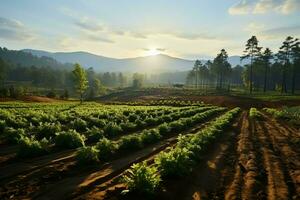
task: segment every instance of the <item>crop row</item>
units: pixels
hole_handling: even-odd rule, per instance
[[[226,128],[228,128],[235,117],[240,112],[240,108],[234,108],[218,118],[208,126],[197,133],[192,135],[183,136],[179,136],[178,141],[175,147],[169,149],[165,152],[162,152],[155,157],[154,162],[154,166],[148,166],[146,162],[135,164],[124,174],[122,181],[126,183],[129,191],[135,191],[148,194],[154,194],[160,184],[161,180],[170,178],[171,177],[179,177],[187,175],[191,171],[195,164],[201,160],[201,156],[207,152],[208,148],[218,137],[222,137],[222,134]]]
[[[162,124],[156,128],[149,129],[145,130],[138,134],[133,134],[126,136],[121,137],[119,140],[114,142],[105,138],[101,139],[95,146],[85,147],[81,148],[78,152],[78,157],[79,162],[90,163],[90,162],[105,161],[109,158],[111,158],[115,155],[120,154],[124,152],[132,151],[140,149],[147,145],[155,143],[165,138],[169,138],[171,134],[175,134],[182,131],[187,130],[197,124],[205,121],[209,117],[215,114],[224,110],[224,108],[215,108],[204,111],[204,109],[196,111],[193,116],[179,119],[171,122]]]

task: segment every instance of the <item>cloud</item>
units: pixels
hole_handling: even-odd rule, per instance
[[[251,4],[253,3],[247,0],[242,0],[240,1],[236,4],[234,6],[230,7],[228,11],[229,13],[229,14],[233,15],[237,15],[248,14],[251,10],[253,5]]]
[[[244,30],[253,34],[255,34],[261,32],[265,27],[265,25],[263,24],[258,23],[254,22],[249,23],[247,26],[246,26]]]
[[[97,34],[86,33],[85,35],[84,33],[84,37],[89,40],[92,41],[97,41],[95,42],[99,41],[107,43],[114,43],[114,41],[108,38],[101,36]]]
[[[229,8],[228,12],[232,15],[254,14],[264,14],[268,12],[276,12],[282,14],[290,14],[300,10],[300,1],[298,0],[240,0],[238,3]]]
[[[75,21],[75,25],[76,25],[80,28],[84,30],[93,31],[103,31],[104,29],[105,28],[101,25],[91,21],[89,19],[85,18],[83,18],[83,19]]]
[[[13,19],[9,19],[1,17],[0,18],[0,38],[11,40],[26,41],[28,41],[34,39],[34,35],[31,30],[23,25],[22,23],[18,21]]]
[[[261,35],[266,38],[269,39],[274,39],[281,38],[283,39],[289,35],[295,37],[300,37],[300,25],[294,25],[296,26],[291,26],[279,27],[265,30],[261,32]]]
[[[194,33],[190,33],[184,32],[186,33],[174,33],[169,35],[173,35],[175,37],[182,39],[192,40],[203,39],[211,40],[212,39],[216,39],[216,37],[214,36],[210,36],[204,33],[200,33],[196,34]]]

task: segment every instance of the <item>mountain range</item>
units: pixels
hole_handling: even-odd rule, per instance
[[[38,57],[49,57],[54,59],[61,63],[79,63],[86,68],[93,67],[95,71],[102,72],[108,71],[135,72],[149,72],[153,73],[158,72],[165,72],[186,71],[191,69],[194,64],[194,60],[191,60],[173,57],[165,54],[160,54],[151,56],[119,59],[101,56],[82,51],[76,52],[57,52],[53,53],[51,52],[38,50],[28,49],[24,49],[21,51],[26,52]],[[228,60],[233,67],[240,63],[240,56],[229,56]],[[208,60],[200,60],[205,62]]]

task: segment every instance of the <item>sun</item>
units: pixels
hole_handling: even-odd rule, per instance
[[[148,56],[152,56],[157,55],[161,53],[161,51],[159,51],[159,50],[155,48],[150,48],[152,49],[148,49],[146,52],[147,57]]]

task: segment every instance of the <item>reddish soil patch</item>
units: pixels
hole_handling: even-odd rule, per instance
[[[253,107],[259,108],[270,107],[276,107],[274,108],[285,106],[295,106],[300,105],[300,100],[291,100],[269,101],[265,101],[248,97],[235,96],[227,95],[214,95],[208,94],[206,95],[201,93],[197,94],[197,91],[188,91],[176,89],[165,89],[161,88],[157,89],[154,88],[150,89],[131,91],[122,91],[111,94],[95,99],[104,102],[130,102],[134,101],[141,102],[146,102],[152,100],[176,100],[197,101],[201,101],[205,103],[215,105],[229,107],[229,108],[238,107],[236,106],[246,109]]]
[[[48,102],[50,103],[60,101],[60,100],[55,99],[46,97],[38,96],[25,96],[19,99],[26,102],[43,102],[48,103]]]

